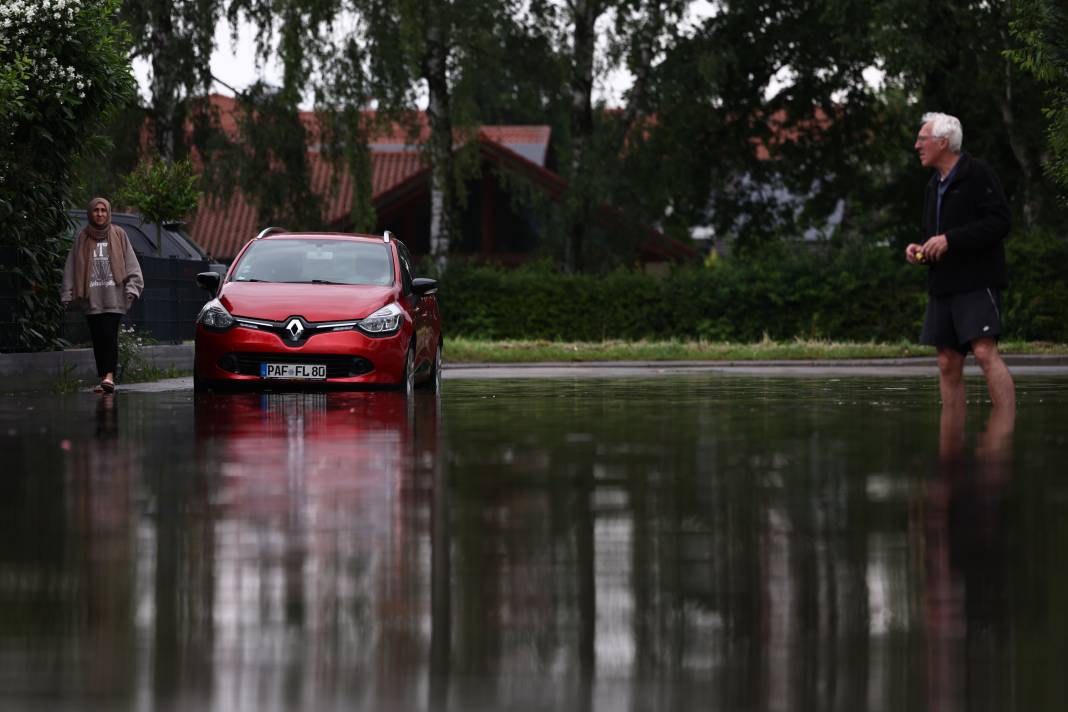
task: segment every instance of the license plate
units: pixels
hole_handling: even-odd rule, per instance
[[[326,366],[319,364],[293,364],[261,363],[260,374],[262,378],[271,379],[314,380],[322,380],[326,378]]]

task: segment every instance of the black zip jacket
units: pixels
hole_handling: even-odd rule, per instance
[[[924,239],[944,232],[948,243],[948,250],[940,261],[930,264],[928,275],[928,292],[934,295],[962,293],[990,287],[1005,288],[1007,284],[1004,243],[1011,225],[1011,212],[999,182],[990,165],[963,152],[957,163],[956,170],[943,196],[939,225],[936,220],[939,175],[936,171],[927,185],[922,223]]]

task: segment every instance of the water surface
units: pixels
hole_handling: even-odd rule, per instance
[[[645,379],[449,380],[440,399],[422,393],[412,408],[397,393],[247,394],[198,397],[186,392],[11,396],[0,403],[0,431],[6,463],[0,476],[0,708],[26,709],[707,710],[1065,709],[1068,579],[1060,554],[1068,543],[1068,492],[1062,472],[1068,444],[1068,378],[1020,379],[1016,413],[991,408],[979,382],[970,382],[970,403],[958,412],[942,411],[934,379],[739,378],[708,374]]]

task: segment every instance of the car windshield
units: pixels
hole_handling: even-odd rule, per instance
[[[241,258],[234,272],[233,281],[249,281],[295,283],[312,283],[389,286],[393,283],[394,272],[390,251],[386,244],[333,239],[325,240],[297,239],[266,239],[254,242]]]

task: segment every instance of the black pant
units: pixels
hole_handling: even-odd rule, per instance
[[[120,322],[124,315],[116,313],[103,313],[86,315],[93,346],[94,355],[97,367],[98,376],[102,377],[108,373],[116,374],[118,360],[118,334]]]

